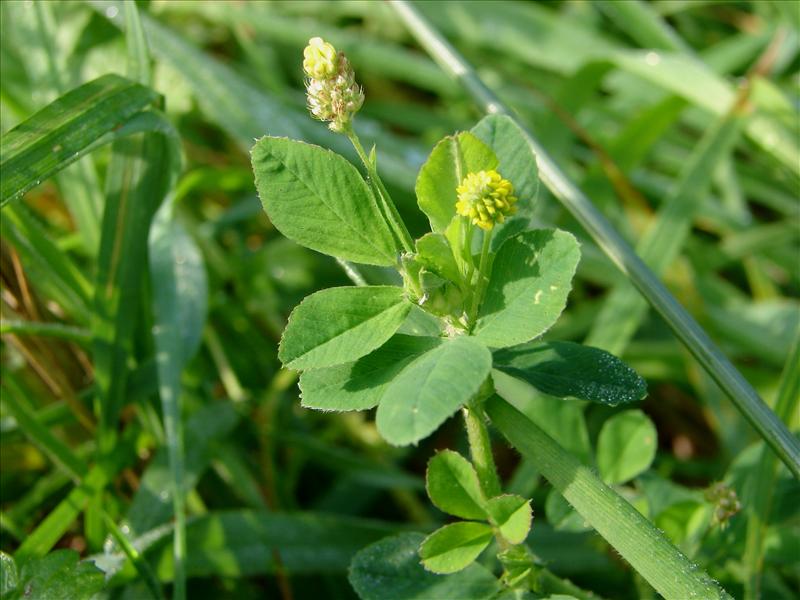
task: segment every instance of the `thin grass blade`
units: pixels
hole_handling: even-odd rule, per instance
[[[0,207],[18,198],[27,191],[84,155],[101,136],[124,124],[128,119],[158,99],[158,94],[151,89],[116,75],[109,74],[75,88],[38,112],[3,136],[0,142],[0,165],[3,175],[0,185]]]

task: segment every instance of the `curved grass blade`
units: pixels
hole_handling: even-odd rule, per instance
[[[91,333],[87,330],[60,323],[2,319],[0,322],[0,334],[10,334],[51,337],[83,344],[87,344],[91,339]]]
[[[687,598],[731,598],[728,594],[669,542],[660,531],[623,498],[599,479],[590,469],[583,465],[522,413],[498,396],[494,396],[486,403],[486,410],[493,423],[522,454],[534,460],[541,472],[588,523],[601,535],[661,594],[668,599],[683,600]]]
[[[787,466],[796,477],[800,478],[800,444],[757,394],[753,388],[716,346],[705,332],[673,296],[583,192],[568,178],[528,130],[518,121],[531,149],[536,154],[542,181],[562,203],[621,271],[627,275],[639,291],[670,327],[678,338],[731,399],[736,407]],[[418,41],[450,75],[459,80],[476,103],[488,113],[508,114],[516,120],[509,110],[478,76],[475,71],[429,22],[406,0],[390,0],[391,5]]]
[[[156,101],[160,96],[151,89],[114,74],[108,74],[78,87],[65,94],[4,135],[0,144],[0,165],[3,175],[0,185],[0,207],[18,198],[27,191],[83,156],[97,139],[123,124],[131,117]]]
[[[656,217],[638,243],[636,249],[639,255],[657,275],[663,273],[678,255],[691,231],[693,220],[707,193],[716,166],[731,153],[738,138],[742,123],[737,102],[730,112],[709,127],[682,171],[678,182],[663,202]],[[612,289],[585,341],[587,345],[600,347],[614,354],[621,354],[645,317],[647,310],[647,303],[628,282],[624,282]]]

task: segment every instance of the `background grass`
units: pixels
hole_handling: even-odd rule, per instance
[[[426,230],[412,193],[416,171],[440,136],[473,126],[481,112],[417,46],[389,7],[378,2],[182,2],[139,3],[141,31],[131,7],[111,2],[3,2],[2,10],[0,114],[4,134],[58,96],[107,72],[150,85],[164,97],[148,109],[146,132],[102,147],[2,209],[2,378],[0,480],[0,548],[21,560],[61,548],[73,548],[115,572],[105,596],[139,598],[165,581],[164,594],[176,594],[172,533],[183,528],[172,510],[186,511],[184,567],[189,597],[352,597],[344,574],[353,552],[388,533],[408,527],[426,531],[445,518],[426,502],[421,484],[425,463],[435,448],[464,448],[461,425],[453,421],[415,449],[389,449],[377,436],[371,414],[324,415],[300,409],[294,374],[280,369],[276,344],[289,311],[306,293],[349,281],[336,261],[292,244],[272,229],[256,198],[247,152],[261,134],[287,135],[333,148],[356,162],[351,149],[305,113],[300,55],[309,37],[322,35],[350,56],[368,98],[356,124],[363,141],[378,145],[380,171],[415,236]],[[795,433],[800,425],[796,343],[800,326],[799,5],[795,2],[562,2],[548,3],[427,2],[419,7],[531,130],[549,153],[643,257]],[[658,428],[658,452],[651,468],[617,489],[736,597],[790,598],[799,584],[798,483],[771,459],[746,421],[565,210],[542,185],[533,224],[563,227],[581,238],[583,256],[566,314],[546,337],[594,343],[613,350],[647,378],[651,394],[641,407]],[[555,573],[608,598],[645,597],[653,593],[538,477],[535,461],[522,460],[498,437],[495,452],[508,487],[534,498],[535,523],[528,543]],[[522,387],[512,391],[547,432],[592,468],[600,430],[615,410],[545,399]],[[714,506],[701,491],[721,479],[736,491],[745,508],[724,528],[709,525]],[[387,282],[386,272],[365,267],[368,282]],[[179,139],[183,162],[171,157]]]

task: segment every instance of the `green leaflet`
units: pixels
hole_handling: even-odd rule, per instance
[[[597,465],[603,480],[609,484],[620,484],[628,481],[649,468],[655,456],[657,445],[657,432],[651,420],[641,410],[627,410],[612,417],[604,423],[599,435],[597,446]]]
[[[434,431],[459,408],[476,394],[491,370],[491,355],[488,349],[474,338],[463,336],[450,339],[419,357],[394,378],[386,390],[377,411],[377,427],[382,436],[392,445],[405,445],[418,442]]]
[[[446,236],[438,233],[428,233],[417,240],[416,245],[418,255],[416,260],[429,270],[435,273],[443,278],[456,283],[460,281],[461,275],[449,242]]]
[[[311,249],[347,260],[386,267],[395,264],[399,250],[369,188],[353,165],[338,154],[320,147],[289,139],[265,136],[256,142],[251,154],[256,186],[264,208],[275,227],[287,237]]]
[[[570,397],[596,402],[612,406],[641,400],[647,393],[646,383],[636,372],[617,358],[605,351],[569,342],[533,342],[494,352],[494,368],[525,381],[544,393],[561,398]]]
[[[433,456],[429,461],[426,476],[426,487],[428,495],[435,506],[446,513],[466,519],[472,519],[481,520],[487,517],[485,502],[476,471],[470,462],[458,453],[450,450],[445,450]]]
[[[458,572],[471,564],[489,544],[493,537],[492,527],[484,523],[472,522],[456,522],[439,529],[424,540],[419,551],[423,566],[428,570],[437,573],[445,574]]]
[[[532,511],[529,500],[517,495],[507,494],[490,499],[487,503],[487,510],[492,522],[499,530],[502,537],[512,544],[520,544],[524,542],[531,528],[532,516]]]
[[[498,580],[485,567],[474,563],[458,573],[450,575],[437,575],[425,570],[419,561],[418,550],[425,537],[420,533],[404,533],[399,535],[383,539],[361,550],[354,558],[350,566],[349,581],[362,600],[427,600],[451,598],[462,600],[488,600],[495,597],[502,589]]]
[[[439,338],[414,336],[396,334],[374,352],[351,363],[303,372],[299,381],[302,405],[308,408],[335,411],[365,410],[377,406],[386,389],[396,375],[419,355],[437,346],[444,341]]]
[[[43,557],[30,560],[22,565],[18,574],[12,558],[2,553],[2,584],[1,586],[3,600],[15,600],[25,598],[40,598],[50,600],[88,600],[105,587],[105,574],[90,561],[79,561],[79,554],[72,550],[57,550]]]
[[[497,158],[490,148],[469,132],[462,132],[444,139],[435,146],[428,159],[419,172],[415,188],[419,207],[429,218],[432,230],[437,233],[445,231],[455,215],[455,206],[457,199],[456,188],[468,173],[477,171],[495,169],[498,164]]]
[[[394,286],[332,287],[306,297],[292,312],[281,340],[278,357],[290,369],[306,369],[328,367],[356,360],[384,344],[397,330],[404,320],[412,305],[406,300],[402,289]]]
[[[489,346],[501,348],[525,342],[544,333],[558,318],[565,307],[568,294],[571,288],[571,281],[580,258],[579,246],[573,235],[559,230],[542,229],[522,233],[505,241],[495,257],[489,282],[473,333],[479,339]]]
[[[513,183],[515,194],[518,198],[517,209],[521,216],[529,216],[536,198],[539,184],[538,169],[536,158],[518,125],[508,115],[496,115],[485,116],[471,131],[474,135],[491,148],[499,162],[499,171],[504,177]]]
[[[19,197],[27,191],[93,149],[93,144],[105,134],[125,123],[128,119],[158,99],[158,94],[151,89],[116,75],[109,74],[77,87],[56,100],[4,135],[0,144],[0,166],[4,175],[0,189],[0,206]]]

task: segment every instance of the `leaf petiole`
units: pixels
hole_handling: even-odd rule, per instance
[[[375,167],[375,160],[368,157],[359,139],[352,126],[348,126],[344,132],[352,144],[368,173],[370,184],[379,199],[379,207],[398,240],[406,252],[413,253],[414,249],[413,241]]]

